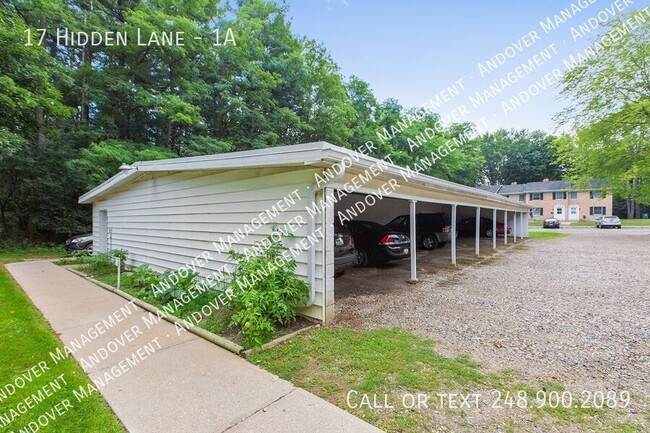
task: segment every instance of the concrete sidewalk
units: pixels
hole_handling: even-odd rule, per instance
[[[177,333],[175,326],[165,321],[149,326],[145,320],[151,318],[149,314],[123,299],[70,272],[47,261],[31,261],[6,265],[9,271],[49,322],[66,346],[75,341],[82,343],[82,336],[95,336],[100,329],[103,333],[90,341],[86,338],[82,347],[74,351],[74,356],[93,380],[106,382],[100,391],[127,429],[132,433],[161,432],[301,432],[308,431],[331,432],[375,432],[379,430],[341,409],[249,363],[243,359],[190,333]],[[139,362],[126,364],[127,358]]]

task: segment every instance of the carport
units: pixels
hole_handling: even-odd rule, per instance
[[[377,163],[376,159],[365,156],[355,155],[356,160],[343,158],[341,163],[336,164],[336,178],[326,188],[325,195],[337,197],[336,204],[331,210],[332,215],[325,220],[333,221],[342,212],[350,219],[368,220],[382,224],[386,224],[398,215],[410,215],[410,263],[409,282],[418,283],[418,235],[416,222],[416,214],[420,213],[443,212],[449,215],[452,234],[458,232],[459,223],[469,218],[474,218],[474,256],[480,256],[485,244],[480,241],[485,238],[485,227],[481,227],[480,220],[487,218],[491,220],[492,227],[490,228],[491,250],[496,249],[498,243],[516,242],[528,236],[528,215],[531,208],[527,205],[507,199],[502,196],[478,189],[449,182],[419,173],[411,169]],[[449,264],[456,266],[457,262],[457,246],[458,240],[455,236],[451,236],[448,255]],[[382,165],[382,170],[360,186],[355,182],[355,178],[363,177],[373,165]],[[497,234],[497,225],[503,223],[511,228],[511,233],[502,235]],[[355,184],[354,193],[340,198],[340,191],[349,190],[349,184]],[[370,200],[364,199],[363,196],[375,196]],[[388,190],[385,185],[392,185]]]
[[[323,142],[203,156],[140,162],[122,166],[119,173],[82,196],[78,202],[93,205],[93,243],[95,251],[104,252],[114,248],[128,250],[127,267],[147,265],[160,272],[188,267],[195,259],[209,253],[210,260],[196,270],[206,277],[216,275],[231,264],[228,251],[233,250],[243,252],[275,233],[278,227],[293,234],[285,242],[296,262],[295,273],[309,284],[309,297],[304,306],[298,308],[299,314],[327,323],[334,319],[334,230],[335,212],[362,199],[365,209],[352,218],[367,218],[385,224],[398,214],[408,215],[411,222],[410,269],[405,269],[404,281],[418,282],[416,213],[442,211],[450,215],[453,234],[459,218],[469,215],[492,215],[494,221],[507,223],[514,228],[512,235],[503,238],[504,243],[526,236],[529,206],[490,192],[441,180],[421,173],[425,167],[400,167],[385,160],[368,156],[364,150],[351,150]],[[445,246],[445,261],[453,266],[457,263],[457,241],[453,235],[449,245]],[[481,243],[479,238],[475,244],[475,254],[481,254]],[[498,240],[495,234],[492,239],[492,249]]]

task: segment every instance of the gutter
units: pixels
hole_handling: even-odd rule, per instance
[[[313,245],[308,252],[308,262],[309,264],[308,275],[310,290],[309,297],[305,306],[306,307],[312,306],[314,303],[316,295],[315,285],[316,279],[316,264],[315,249]],[[329,185],[341,179],[345,174],[345,166],[340,164],[340,171],[333,177],[326,182],[320,187],[318,187],[318,183],[314,183],[312,186],[308,187],[309,191],[309,202],[313,207],[316,203],[316,193],[320,190],[325,188]],[[308,233],[313,234],[315,230],[315,216],[310,213],[308,220]],[[324,292],[323,307],[323,323],[325,323],[326,295]],[[326,249],[324,244],[323,254],[326,254]],[[324,238],[324,243],[328,240]],[[325,259],[322,264],[325,265]]]

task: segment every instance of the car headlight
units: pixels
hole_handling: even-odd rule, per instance
[[[81,238],[76,238],[71,241],[71,243],[76,243],[83,242],[87,241],[91,239],[91,237],[79,237]]]

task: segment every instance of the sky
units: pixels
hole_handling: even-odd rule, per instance
[[[397,98],[404,107],[432,107],[448,121],[472,121],[484,130],[493,131],[500,128],[541,129],[551,133],[562,132],[554,118],[568,102],[559,95],[559,79],[566,68],[564,61],[577,56],[599,39],[606,23],[632,10],[650,6],[650,0],[543,0],[459,0],[455,1],[423,0],[287,0],[293,33],[323,42],[346,77],[354,75],[368,82],[380,101],[390,97]]]

